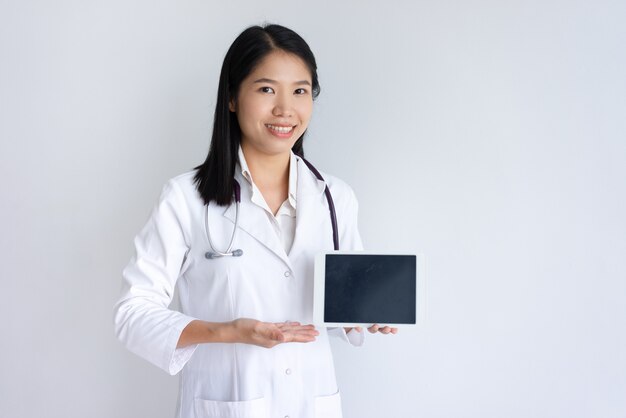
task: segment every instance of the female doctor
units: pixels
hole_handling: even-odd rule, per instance
[[[303,159],[303,138],[311,116],[313,101],[320,91],[314,56],[305,41],[292,30],[276,25],[249,27],[234,41],[225,57],[221,71],[211,145],[205,163],[168,181],[146,225],[135,238],[136,254],[124,270],[122,294],[114,310],[115,333],[128,349],[173,375],[182,370],[177,411],[178,418],[209,417],[267,417],[330,418],[341,417],[341,406],[328,337],[332,333],[353,345],[361,345],[364,337],[360,329],[317,329],[311,324],[313,307],[313,262],[315,253],[334,249],[333,230],[325,188],[329,189],[336,212],[339,250],[359,250],[362,246],[357,226],[357,201],[351,188],[339,179],[314,172]],[[180,300],[181,312],[168,309],[176,287]],[[396,328],[372,326],[369,332],[396,333]]]

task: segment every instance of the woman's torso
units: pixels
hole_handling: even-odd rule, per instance
[[[207,259],[204,254],[211,249],[205,230],[205,208],[193,184],[193,173],[187,173],[175,178],[186,202],[190,227],[186,234],[189,249],[183,265],[177,287],[182,312],[198,319],[219,322],[245,317],[270,322],[295,321],[312,324],[313,302],[313,260],[316,253],[333,249],[332,230],[327,203],[323,191],[324,184],[313,177],[300,161],[300,174],[298,179],[296,233],[290,252],[286,254],[283,246],[262,209],[250,202],[250,185],[240,176],[236,176],[242,189],[238,223],[233,249],[241,249],[244,256]],[[321,332],[314,343],[283,343],[271,349],[244,344],[200,344],[182,371],[178,410],[178,417],[311,417],[339,417],[341,413],[338,391],[326,329],[317,329]],[[226,248],[234,228],[235,206],[222,207],[211,204],[208,210],[209,228],[214,245],[219,249]],[[345,206],[341,200],[348,198],[340,183],[333,191],[337,207]]]

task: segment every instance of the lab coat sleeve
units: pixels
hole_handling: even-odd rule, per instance
[[[365,332],[363,329],[360,333],[354,329],[347,333],[343,327],[329,327],[327,330],[329,335],[337,337],[348,343],[353,346],[358,347],[363,345],[365,336],[364,337]]]
[[[347,189],[343,192],[346,194],[345,203],[337,214],[343,218],[337,220],[340,226],[339,237],[340,250],[352,250],[359,251],[364,249],[358,228],[358,201],[354,192],[348,185],[343,186]],[[365,336],[365,329],[360,332],[353,329],[346,333],[344,327],[333,327],[328,329],[329,334],[340,338],[353,346],[359,346],[363,345]]]
[[[123,278],[121,296],[114,310],[114,324],[116,335],[129,350],[159,367],[172,375],[177,374],[191,357],[197,346],[190,346],[179,349],[176,348],[180,335],[184,329],[194,318],[168,308],[173,298],[176,281],[183,273],[188,246],[185,236],[185,230],[189,231],[189,213],[182,192],[172,179],[164,186],[161,196],[148,221],[136,237],[134,241],[136,253],[123,271]]]

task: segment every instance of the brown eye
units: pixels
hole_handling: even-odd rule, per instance
[[[265,86],[266,87],[261,87],[260,90],[261,91],[264,93],[273,93],[274,91],[271,87]]]
[[[307,90],[303,88],[298,88],[300,89],[296,89],[294,93],[297,95],[303,95],[307,93]]]

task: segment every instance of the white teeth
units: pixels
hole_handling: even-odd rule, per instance
[[[275,131],[279,133],[287,133],[293,130],[293,126],[289,127],[283,127],[267,124],[266,126],[270,129]]]

